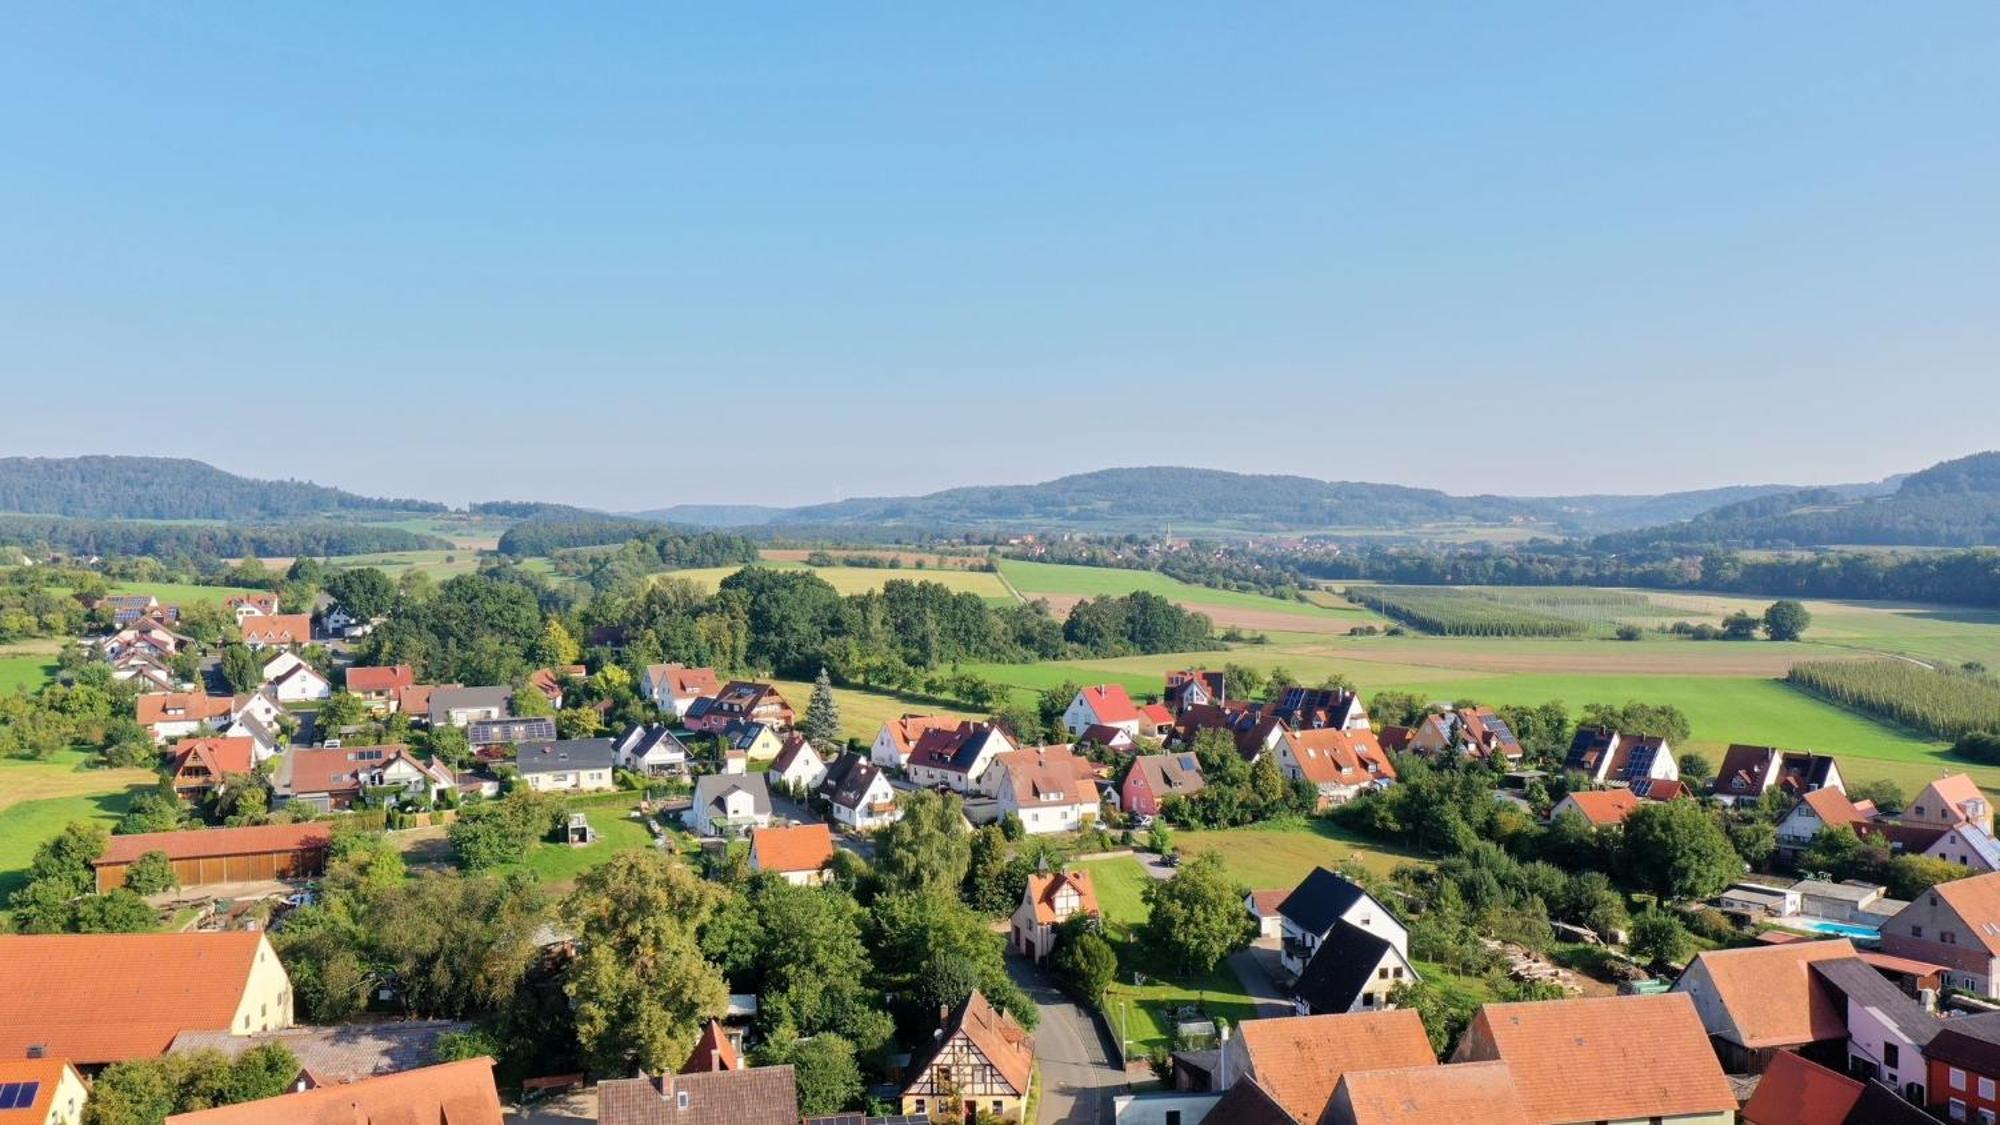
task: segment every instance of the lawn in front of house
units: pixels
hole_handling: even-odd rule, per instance
[[[840,712],[841,730],[844,737],[857,740],[865,746],[871,744],[885,722],[906,715],[946,715],[964,718],[980,718],[984,715],[956,707],[940,705],[920,696],[852,687],[834,687],[834,696]],[[813,683],[776,679],[764,681],[772,684],[792,707],[800,720],[804,718],[812,696]]]
[[[1107,991],[1103,1007],[1114,1033],[1128,1042],[1128,1056],[1142,1056],[1154,1046],[1173,1048],[1172,1010],[1191,1004],[1200,1006],[1209,1016],[1233,1023],[1256,1017],[1256,1002],[1244,992],[1241,983],[1225,963],[1201,977],[1183,980],[1159,980],[1144,972],[1135,944],[1135,930],[1149,915],[1142,892],[1152,879],[1133,857],[1123,856],[1080,864],[1090,875],[1105,923],[1106,934],[1117,953],[1120,967],[1117,980]]]
[[[579,846],[547,841],[536,843],[522,863],[507,866],[534,872],[545,885],[558,892],[568,889],[580,874],[619,853],[653,847],[653,838],[643,823],[632,815],[642,796],[633,793],[615,800],[577,804],[576,810],[585,814],[598,837],[592,844]]]
[[[1381,844],[1317,818],[1292,818],[1244,827],[1218,830],[1173,830],[1172,845],[1186,857],[1210,851],[1219,853],[1231,877],[1255,891],[1294,887],[1317,866],[1333,869],[1352,857],[1371,871],[1385,875],[1401,863],[1428,863],[1421,855]]]

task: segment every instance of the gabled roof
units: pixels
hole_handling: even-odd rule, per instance
[[[1823,960],[1812,963],[1810,969],[1819,984],[1844,999],[1848,1004],[1861,1006],[1919,1046],[1929,1042],[1943,1026],[1943,1022],[1860,957]]]
[[[1935,779],[1926,786],[1925,792],[1933,793],[1944,802],[1954,818],[1967,818],[1974,814],[1966,813],[1966,805],[1976,802],[1982,805],[1990,805],[1976,783],[1967,774],[1960,772]],[[1933,817],[1930,819],[1946,819],[1941,817]]]
[[[786,827],[758,828],[751,831],[751,855],[759,870],[784,873],[817,871],[833,858],[834,845],[828,825],[820,823]]]
[[[906,758],[911,754],[919,740],[931,730],[954,730],[963,720],[948,716],[931,716],[905,715],[898,718],[887,720],[883,726],[899,754]]]
[[[0,1058],[24,1058],[31,1047],[41,1046],[47,1056],[88,1065],[159,1055],[182,1030],[230,1026],[247,987],[258,955],[274,957],[260,932],[80,934],[0,936]]]
[[[1337,1085],[1347,1071],[1434,1065],[1436,1060],[1419,1014],[1410,1008],[1370,1012],[1246,1020],[1237,1025],[1237,1035],[1257,1084],[1297,1122],[1320,1122]]]
[[[992,1007],[980,991],[975,989],[958,1007],[940,1029],[940,1033],[926,1045],[919,1062],[914,1062],[908,1071],[914,1081],[920,1080],[942,1050],[954,1037],[963,1034],[1018,1096],[1027,1095],[1035,1063],[1033,1040],[1012,1018]]]
[[[1855,957],[1854,947],[1846,938],[1708,951],[1699,955],[1675,985],[1675,993],[1686,992],[1705,975],[1732,1026],[1708,1028],[1751,1049],[1794,1046],[1845,1036],[1844,1010],[1816,985],[1809,968],[1814,961]]]
[[[721,802],[731,793],[739,790],[751,795],[754,812],[768,816],[771,809],[768,781],[762,773],[740,774],[718,774],[704,775],[696,779],[693,797],[695,807],[713,806],[711,811],[722,812]]]
[[[43,1125],[64,1120],[55,1113],[55,1103],[66,1073],[74,1073],[68,1061],[57,1058],[0,1060],[0,1087],[11,1087],[8,1108],[0,1108],[0,1125]],[[82,1075],[75,1075],[77,1082],[82,1085]]]
[[[1053,924],[1059,921],[1055,905],[1059,895],[1066,889],[1073,890],[1079,898],[1078,911],[1089,914],[1100,914],[1100,909],[1089,872],[1080,869],[1071,871],[1037,872],[1029,875],[1024,893],[1024,901],[1032,903],[1035,917],[1038,923]]]
[[[584,664],[538,668],[528,676],[527,683],[551,701],[559,700],[562,696],[567,682],[584,678],[589,672]]]
[[[141,694],[136,700],[136,717],[140,724],[149,726],[164,722],[198,722],[229,716],[234,706],[234,697],[208,695],[200,693],[166,692]]]
[[[446,722],[453,711],[496,708],[504,713],[511,706],[512,690],[504,686],[463,687],[454,685],[434,687],[428,697],[428,713],[433,723]]]
[[[1950,1018],[1933,1038],[1924,1052],[1926,1058],[1992,1075],[2000,1074],[2000,1012],[1986,1012]]]
[[[819,760],[818,753],[803,734],[793,732],[785,737],[782,747],[771,768],[771,772],[783,776],[804,756],[808,754]]]
[[[311,619],[309,614],[264,614],[245,618],[240,625],[245,643],[305,645],[311,641]]]
[[[1337,922],[1318,947],[1293,987],[1293,996],[1311,1010],[1321,1012],[1345,1012],[1350,1010],[1374,974],[1385,953],[1395,948],[1388,941],[1369,931],[1342,920]]]
[[[602,1125],[796,1125],[799,1119],[795,1073],[790,1064],[650,1077],[642,1071],[637,1078],[601,1081],[598,1085],[598,1122]],[[684,1109],[677,1100],[684,1094],[688,1102]]]
[[[1730,1113],[1738,1106],[1690,997],[1675,992],[1649,996],[1602,997],[1483,1005],[1461,1044],[1460,1057],[1496,1058],[1509,1064],[1521,1099],[1531,1121],[1568,1122]]]
[[[1237,1080],[1201,1121],[1201,1125],[1295,1125],[1294,1118],[1262,1087],[1255,1080]]]
[[[1016,803],[1021,807],[1058,807],[1085,804],[1095,805],[1101,799],[1094,782],[1094,767],[1065,744],[1017,749],[996,755],[993,768],[1004,769],[1007,783]]]
[[[1599,791],[1582,790],[1569,793],[1565,800],[1572,803],[1578,812],[1593,826],[1601,827],[1619,824],[1639,807],[1640,799],[1629,790],[1614,789]]]
[[[503,1119],[490,1057],[479,1057],[244,1103],[167,1117],[167,1125],[266,1125],[280,1121],[305,1125],[498,1125]]]
[[[721,739],[733,749],[746,751],[757,744],[768,733],[775,735],[775,728],[766,723],[733,718],[721,733]]]
[[[1767,773],[1775,763],[1780,752],[1774,747],[1732,744],[1724,754],[1712,786],[1712,791],[1719,795],[1756,796],[1763,791]]]
[[[350,667],[345,675],[346,691],[357,694],[389,693],[401,688],[406,688],[414,685],[414,671],[411,665],[401,664],[392,666]]]
[[[471,720],[465,727],[468,743],[474,746],[541,741],[555,741],[558,737],[556,722],[552,716]]]
[[[676,699],[716,695],[719,690],[719,682],[715,669],[708,667],[692,667],[677,663],[648,665],[646,674],[649,681],[656,684],[662,682],[666,683],[670,695]]]
[[[216,737],[186,740],[175,745],[173,749],[175,772],[184,769],[192,762],[206,769],[210,776],[218,780],[229,774],[241,774],[251,772],[254,768],[255,740],[246,737]]]
[[[1823,788],[1806,793],[1801,800],[1826,827],[1852,826],[1866,823],[1868,819],[1847,797],[1842,791]]]
[[[276,824],[148,833],[111,836],[105,852],[93,862],[95,866],[132,863],[149,852],[162,851],[172,860],[296,851],[330,846],[331,825],[322,821],[296,824]]]
[[[1334,726],[1293,732],[1286,736],[1293,750],[1293,758],[1305,779],[1320,785],[1359,786],[1380,779],[1393,780],[1396,776],[1393,765],[1371,731],[1346,732]]]
[[[1864,1083],[1819,1065],[1793,1052],[1777,1052],[1771,1059],[1763,1073],[1755,1092],[1743,1110],[1744,1120],[1750,1125],[1842,1125],[1859,1102],[1865,1089]]]
[[[1132,770],[1140,775],[1156,797],[1163,799],[1170,796],[1191,796],[1205,789],[1205,777],[1193,751],[1182,752],[1139,756],[1133,760]]]
[[[1139,708],[1139,712],[1142,718],[1157,727],[1163,727],[1170,726],[1174,720],[1172,712],[1162,703],[1152,703]]]
[[[700,1038],[678,1073],[684,1074],[741,1069],[743,1061],[719,1022],[711,1018],[705,1026]]]
[[[409,754],[407,745],[397,744],[335,748],[293,747],[286,752],[279,775],[292,795],[350,792],[361,788],[360,774],[384,768],[396,760],[406,760],[419,770],[424,767]]]
[[[1001,736],[990,723],[960,721],[949,727],[932,727],[923,731],[911,751],[908,760],[909,768],[922,767],[949,772],[968,773],[977,762],[989,739]]]
[[[829,763],[828,773],[820,785],[819,794],[834,804],[850,810],[858,809],[867,798],[868,792],[882,776],[882,770],[864,755],[848,751]]]
[[[1301,930],[1318,935],[1325,935],[1355,903],[1369,896],[1362,888],[1336,873],[1323,867],[1316,867],[1284,900],[1278,911]]]
[[[611,741],[605,738],[559,740],[554,742],[534,741],[519,743],[516,753],[516,769],[523,774],[578,771],[608,770],[614,767],[616,754]]]
[[[1079,741],[1098,744],[1107,747],[1132,745],[1133,737],[1121,728],[1100,724],[1089,724],[1079,737]]]
[[[2000,957],[2000,872],[1983,874],[1934,885],[1925,893],[1936,896],[1955,912],[1989,954]]]
[[[1509,1066],[1501,1061],[1418,1066],[1347,1072],[1341,1079],[1325,1121],[1333,1125],[1531,1125]]]
[[[1136,722],[1141,717],[1123,686],[1115,683],[1106,683],[1082,688],[1079,693],[1099,722],[1109,724]]]

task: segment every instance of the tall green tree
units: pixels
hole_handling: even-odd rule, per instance
[[[823,755],[836,752],[840,745],[841,726],[839,708],[827,669],[822,665],[816,677],[806,712],[799,726],[801,733]]]
[[[883,893],[944,888],[956,895],[971,861],[971,833],[967,831],[960,797],[926,790],[909,794],[902,799],[900,819],[877,833],[875,872],[878,886]]]
[[[1801,602],[1789,599],[1782,599],[1769,605],[1763,614],[1763,626],[1768,637],[1775,641],[1791,641],[1800,639],[1810,625],[1812,616]]]
[[[1242,906],[1246,891],[1230,881],[1218,853],[1205,852],[1180,867],[1171,879],[1149,883],[1143,893],[1150,915],[1137,931],[1140,946],[1163,972],[1184,976],[1202,976],[1214,970],[1228,954],[1247,946],[1255,935],[1255,924]]]
[[[231,690],[240,694],[255,692],[262,683],[263,661],[244,644],[228,644],[223,649],[220,664],[221,674]]]
[[[1644,802],[1624,820],[1623,853],[1628,874],[1637,885],[1669,898],[1701,899],[1719,892],[1741,872],[1744,864],[1710,811],[1693,801]]]

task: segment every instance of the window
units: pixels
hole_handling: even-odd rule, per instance
[[[1165,1119],[1164,1125],[1182,1125],[1182,1110],[1167,1110],[1164,1115]]]
[[[1911,928],[1911,936],[1916,939],[1921,939],[1923,936],[1923,927],[1920,925],[1913,925]]]
[[[1003,1101],[1000,1099],[993,1099],[990,1104],[992,1112],[997,1115],[1003,1112]]]
[[[1939,940],[1944,944],[1951,945],[1956,943],[1956,934],[1950,931],[1945,931],[1940,934]]]
[[[1900,1045],[1892,1043],[1884,1044],[1883,1055],[1883,1063],[1886,1068],[1892,1070],[1899,1066]]]
[[[1953,1098],[1948,1102],[1948,1116],[1951,1121],[1966,1121],[1967,1119],[1965,1103],[1960,1099]]]
[[[1978,1112],[1981,1125],[1996,1125],[1996,1118],[1995,1111],[1985,1108],[1980,1108]]]
[[[1995,1097],[1995,1080],[1989,1077],[1981,1076],[1978,1080],[1978,1092],[1980,1097],[1990,1100]]]
[[[913,1110],[916,1115],[925,1115],[927,1108],[926,1099],[920,1097],[913,1099]]]
[[[1949,1067],[1948,1072],[1948,1081],[1951,1089],[1959,1091],[1967,1090],[1966,1071],[1956,1067]]]
[[[1387,967],[1378,968],[1378,979],[1385,980],[1389,978],[1389,971]]]

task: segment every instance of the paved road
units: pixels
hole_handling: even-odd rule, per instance
[[[1112,1057],[1095,1020],[1051,983],[1049,976],[1024,958],[1009,955],[1009,973],[1039,1007],[1040,1022],[1034,1036],[1042,1077],[1042,1092],[1037,1125],[1108,1125],[1112,1119],[1112,1096],[1125,1091],[1125,1075],[1108,1060]]]
[[[1254,945],[1230,955],[1226,960],[1248,995],[1256,1001],[1258,1018],[1272,1018],[1294,1015],[1295,1010],[1289,999],[1288,991],[1278,986],[1276,979],[1280,971],[1278,939],[1261,937]]]

